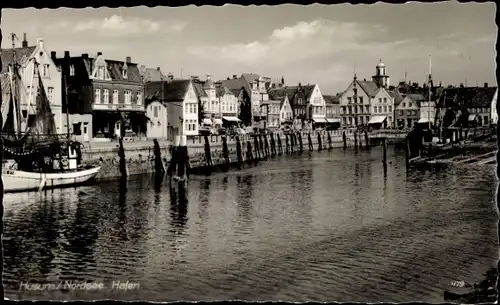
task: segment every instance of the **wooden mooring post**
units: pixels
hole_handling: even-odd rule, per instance
[[[387,162],[387,144],[385,136],[384,138],[382,138],[383,154],[383,163],[386,164]]]
[[[328,150],[332,150],[333,146],[332,145],[332,140],[330,131],[327,131],[327,136],[328,146]]]
[[[318,151],[322,151],[323,147],[322,146],[322,141],[320,132],[317,132],[318,144]]]
[[[285,150],[286,154],[289,154],[289,135],[287,134],[285,134]]]
[[[155,158],[155,174],[159,176],[163,176],[166,172],[166,168],[161,156],[161,150],[157,139],[154,139],[153,142],[154,146],[153,151]]]
[[[236,139],[236,146],[237,158],[238,164],[240,167],[243,161],[242,148],[240,137],[237,134]]]
[[[211,151],[210,143],[207,135],[205,135],[204,138],[205,143],[204,150],[205,154],[206,166],[209,168],[213,167],[213,165]]]
[[[357,151],[358,147],[358,138],[357,131],[355,131],[354,134],[354,147]]]
[[[256,161],[260,159],[261,158],[260,154],[259,143],[257,136],[256,135],[252,138],[254,138],[254,161]]]
[[[369,139],[367,130],[365,128],[364,132],[365,142],[365,147],[368,148],[370,147]]]
[[[246,156],[246,160],[248,164],[250,164],[252,163],[254,158],[253,159],[252,146],[250,140],[247,140],[247,145]]]
[[[343,145],[344,151],[347,147],[347,139],[345,131],[344,130],[342,135],[343,141]]]
[[[227,138],[226,136],[222,136],[223,148],[223,155],[224,161],[227,166],[229,166],[230,162],[229,155],[229,151],[227,142]]]
[[[123,138],[121,137],[119,137],[119,149],[118,153],[119,159],[119,167],[122,179],[128,177],[128,170],[127,166],[126,161],[125,151],[123,143]]]
[[[410,143],[409,138],[407,135],[405,138],[405,162],[406,168],[408,171],[410,164],[409,165],[410,156]]]
[[[270,138],[271,144],[270,142],[271,148],[271,155],[272,157],[276,156],[277,152],[276,151],[276,143],[274,138],[274,134],[272,133],[271,132]]]
[[[259,148],[261,159],[265,159],[266,157],[266,155],[264,145],[263,136],[261,135],[258,136],[259,144]]]
[[[292,154],[294,152],[295,144],[295,138],[293,133],[291,133],[289,134],[290,138],[290,148]]]
[[[299,131],[297,134],[297,135],[299,143],[299,150],[301,154],[303,151],[303,142],[302,135]]]
[[[279,134],[277,134],[278,148],[278,155],[281,156],[283,152],[283,150],[281,138]]]
[[[268,134],[264,135],[264,139],[265,153],[266,158],[270,156],[269,144],[267,135]]]
[[[313,151],[314,148],[313,147],[312,140],[310,132],[308,134],[308,141],[309,151]]]

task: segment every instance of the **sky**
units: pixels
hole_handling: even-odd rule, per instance
[[[199,76],[203,81],[209,73],[213,79],[220,80],[235,74],[253,73],[278,79],[284,78],[287,85],[318,84],[323,94],[334,94],[346,89],[356,72],[358,79],[371,78],[380,59],[385,63],[392,85],[405,79],[414,82],[424,83],[429,70],[429,56],[432,56],[432,73],[434,80],[446,84],[475,86],[485,84],[496,85],[495,61],[497,29],[494,21],[496,9],[495,3],[459,3],[454,1],[441,3],[423,3],[356,5],[347,4],[327,5],[312,5],[246,6],[228,5],[220,7],[203,6],[167,7],[148,7],[84,9],[2,9],[1,27],[3,35],[2,48],[8,48],[13,45],[7,33],[15,32],[21,41],[25,32],[30,46],[35,44],[37,38],[43,38],[47,51],[55,51],[61,57],[66,49],[75,57],[85,53],[92,55],[101,52],[109,59],[124,60],[129,55],[133,62],[152,68],[160,67],[165,74],[172,72],[175,77]]]

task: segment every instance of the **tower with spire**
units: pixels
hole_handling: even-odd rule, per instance
[[[380,58],[380,62],[377,64],[376,69],[376,73],[372,78],[373,82],[379,87],[388,88],[390,79],[388,75],[386,75],[386,67]]]

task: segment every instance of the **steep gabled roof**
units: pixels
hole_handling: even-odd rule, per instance
[[[404,98],[401,94],[397,89],[393,89],[393,90],[388,91],[389,95],[394,99],[394,106],[396,107],[402,102]]]
[[[197,81],[192,83],[196,94],[199,97],[208,97],[208,96],[203,88],[203,82]]]
[[[140,73],[139,68],[136,63],[126,63],[127,69],[127,78],[123,78],[122,70],[125,64],[123,61],[119,61],[106,59],[105,60],[109,74],[112,80],[116,81],[117,80],[126,82],[139,83],[143,83],[142,77]],[[86,58],[80,57],[83,61],[90,77],[92,74],[93,70],[96,59],[90,57]]]
[[[221,84],[229,89],[234,92],[234,91],[238,91],[238,95],[242,88],[246,88],[245,89],[250,96],[250,92],[251,94],[250,86],[246,81],[244,78],[240,77],[241,78],[235,78],[227,80],[220,80]]]
[[[323,98],[325,102],[325,104],[340,104],[340,100],[338,96],[330,95],[323,95]]]
[[[438,107],[455,108],[459,108],[463,107],[470,108],[486,108],[490,107],[492,101],[495,93],[498,87],[466,87],[462,88],[458,88],[445,88],[439,99],[438,103]]]
[[[221,86],[216,89],[216,97],[220,97],[226,95],[234,95],[234,93],[226,87],[225,86]]]
[[[158,81],[162,81],[167,80],[167,78],[158,68],[156,69],[150,68],[146,68],[142,71],[140,71],[143,78],[144,82]]]
[[[24,64],[24,62],[22,62],[23,58],[26,60],[32,55],[36,48],[36,46],[30,46],[30,47],[10,49],[1,49],[1,53],[2,69],[1,73],[7,73],[8,71],[8,65],[14,62],[14,51],[15,49],[16,60],[20,65]]]
[[[164,102],[183,101],[187,92],[189,88],[190,80],[171,80],[173,81],[150,82],[145,85],[146,89],[146,99],[151,100],[158,100]]]
[[[362,81],[356,80],[357,83],[362,89],[370,98],[374,97],[377,93],[378,91],[378,87],[376,83],[372,81]]]

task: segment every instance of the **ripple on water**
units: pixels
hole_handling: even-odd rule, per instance
[[[442,302],[442,293],[454,278],[476,283],[487,268],[497,263],[498,255],[494,173],[483,169],[430,168],[406,173],[404,159],[389,149],[388,156],[392,161],[384,175],[381,163],[382,151],[378,147],[357,152],[339,150],[305,153],[301,156],[283,156],[251,168],[208,176],[190,176],[187,205],[171,205],[167,185],[155,186],[150,176],[131,177],[126,186],[114,181],[68,190],[57,190],[34,200],[26,195],[14,195],[7,198],[4,241],[6,294],[8,298],[67,300],[75,299],[172,300],[217,300],[224,299],[311,301],[398,302],[420,301]],[[18,290],[18,282],[28,278],[38,281],[77,280],[111,281],[121,279],[139,281],[141,289],[132,291],[68,292],[31,292]]]

